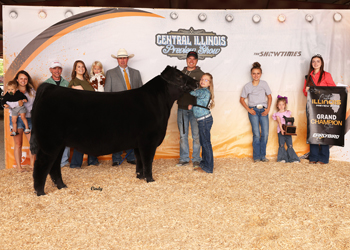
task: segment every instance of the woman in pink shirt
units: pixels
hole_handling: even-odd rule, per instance
[[[311,58],[309,70],[308,74],[305,78],[304,86],[303,91],[306,97],[310,86],[336,86],[334,82],[330,73],[324,71],[324,63],[323,59],[321,55],[317,54]],[[321,164],[327,164],[329,161],[329,145],[310,144],[310,148],[309,163],[312,164],[318,163]]]

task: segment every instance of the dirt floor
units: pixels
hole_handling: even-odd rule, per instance
[[[265,163],[253,163],[252,159],[215,159],[214,174],[199,173],[192,170],[192,166],[176,167],[176,159],[155,160],[153,170],[155,182],[148,183],[135,177],[135,167],[125,162],[119,167],[111,167],[111,161],[104,162],[99,166],[83,166],[82,170],[62,168],[63,179],[69,188],[58,190],[48,177],[45,190],[46,196],[37,197],[33,191],[32,172],[17,173],[15,169],[0,170],[0,233],[1,249],[248,249],[350,249],[350,163],[332,161],[329,165],[310,165],[305,159],[300,163],[286,164],[273,162]]]

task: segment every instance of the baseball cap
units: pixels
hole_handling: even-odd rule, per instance
[[[198,55],[197,52],[193,51],[189,51],[191,52],[188,52],[186,59],[187,58],[191,56],[195,57],[195,59],[198,59]]]
[[[58,67],[63,68],[61,63],[58,61],[55,61],[51,62],[50,68],[53,68]]]

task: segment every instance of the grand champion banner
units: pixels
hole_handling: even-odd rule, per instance
[[[50,76],[49,65],[54,60],[60,61],[63,66],[62,76],[70,82],[73,64],[77,60],[83,60],[89,71],[93,62],[97,60],[101,62],[105,72],[119,65],[111,55],[116,53],[122,47],[135,56],[128,61],[128,66],[139,70],[144,84],[159,74],[167,65],[174,66],[181,70],[186,66],[186,54],[192,49],[199,53],[198,65],[202,71],[211,73],[214,77],[215,107],[212,111],[214,121],[211,133],[214,157],[252,157],[252,131],[247,112],[242,106],[239,101],[243,86],[251,80],[250,70],[253,62],[259,62],[262,66],[262,79],[268,83],[271,90],[273,99],[269,116],[269,135],[267,147],[267,156],[272,160],[277,157],[278,147],[277,124],[270,116],[276,112],[276,95],[288,96],[288,108],[294,117],[298,135],[293,137],[293,145],[296,153],[300,156],[310,151],[307,142],[306,98],[303,94],[304,78],[308,71],[311,57],[316,54],[321,54],[325,62],[325,70],[331,74],[335,83],[349,85],[350,81],[350,37],[350,10],[298,10],[294,9],[280,10],[195,10],[169,9],[74,7],[59,7],[3,5],[3,31],[5,83],[13,79],[18,70],[26,70],[31,76],[36,87]],[[175,103],[171,112],[166,135],[163,142],[156,151],[156,158],[179,158],[179,146],[180,136],[177,121],[177,104]],[[14,140],[10,135],[8,110],[5,110],[5,144],[6,167],[11,168],[15,165],[14,154]],[[350,161],[350,127],[346,127],[345,147],[331,147],[330,159]],[[23,138],[22,164],[28,164],[29,146],[26,137]],[[343,16],[341,21],[334,21],[335,12]],[[284,22],[279,22],[277,17],[282,14],[285,16]],[[189,147],[192,152],[192,138],[189,134]],[[313,20],[309,21],[305,19],[306,15],[313,15]],[[100,159],[110,159],[110,156],[101,156]]]
[[[344,146],[344,137],[347,100],[347,93],[345,87],[310,87],[307,98],[307,143],[312,144],[333,145]]]

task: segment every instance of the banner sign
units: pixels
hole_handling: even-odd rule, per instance
[[[310,87],[307,98],[307,143],[312,144],[333,145],[344,146],[344,137],[346,113],[347,95],[345,87]]]
[[[288,96],[288,108],[292,113],[298,130],[297,136],[293,136],[293,147],[299,156],[309,152],[307,141],[306,98],[303,93],[304,81],[313,55],[321,54],[324,59],[324,70],[330,73],[336,84],[350,85],[350,54],[350,10],[341,10],[342,19],[337,23],[332,16],[340,10],[299,10],[295,9],[243,10],[206,10],[130,8],[67,7],[3,5],[3,55],[5,78],[5,84],[14,79],[18,71],[27,70],[33,81],[36,89],[40,84],[51,77],[50,66],[52,61],[59,61],[62,65],[62,77],[70,82],[75,60],[83,60],[89,72],[96,59],[102,63],[104,72],[115,69],[119,62],[113,57],[121,47],[135,56],[128,61],[129,67],[139,70],[143,85],[161,73],[167,65],[174,66],[181,70],[187,67],[186,57],[189,51],[197,51],[198,59],[197,66],[204,72],[209,72],[213,77],[215,93],[215,107],[211,111],[214,118],[214,123],[211,132],[214,157],[252,157],[253,151],[252,142],[253,138],[251,126],[246,109],[239,102],[244,85],[252,80],[251,67],[254,62],[260,62],[262,69],[262,80],[266,81],[271,89],[272,101],[269,117],[269,135],[267,149],[267,157],[272,159],[277,157],[278,147],[277,123],[270,117],[276,110],[277,95]],[[165,138],[156,151],[156,158],[180,158],[180,136],[177,119],[179,106],[175,102],[171,111]],[[14,155],[15,140],[10,135],[10,120],[8,110],[5,110],[4,127],[6,167],[11,168],[17,165]],[[348,121],[343,147],[332,147],[330,154],[331,160],[350,161],[350,126]],[[26,135],[23,139],[22,155],[23,165],[29,163],[29,145]],[[193,137],[189,135],[190,158],[192,153]],[[262,19],[257,24],[251,19],[255,15],[259,15]],[[286,18],[286,22],[279,22],[278,17],[282,12]],[[311,23],[305,19],[305,14],[311,14],[314,18]],[[99,156],[99,160],[112,160],[110,156]],[[46,13],[46,18],[42,18],[37,14],[42,11]],[[198,19],[205,15],[207,19]]]
[[[192,27],[189,29],[180,29],[177,31],[171,31],[164,34],[156,34],[156,44],[159,46],[163,46],[162,53],[170,57],[176,57],[181,60],[185,59],[188,52],[192,51],[196,51],[199,55],[199,60],[203,60],[206,58],[211,58],[217,56],[221,51],[221,47],[226,47],[228,39],[226,35],[218,35],[213,32],[207,32],[203,29],[196,30]]]

